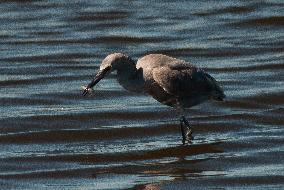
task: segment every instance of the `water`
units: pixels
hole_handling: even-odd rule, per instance
[[[268,1],[204,1],[113,1],[109,0],[97,1],[88,0],[76,1],[6,1],[0,2],[0,133],[0,189],[196,189],[281,189],[284,185],[283,149],[284,99],[284,55],[283,51],[284,37],[284,3],[280,0]],[[172,109],[160,104],[150,97],[126,92],[118,84],[114,75],[100,82],[91,96],[83,97],[81,87],[90,81],[102,59],[111,52],[123,52],[136,59],[148,53],[161,53],[183,59],[203,68],[216,78],[224,88],[227,98],[225,102],[209,102],[191,109],[187,115],[194,130],[195,139],[192,145],[182,147],[178,121]]]

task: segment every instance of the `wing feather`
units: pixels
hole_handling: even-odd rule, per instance
[[[210,93],[213,89],[213,85],[211,84],[212,82],[208,80],[207,73],[206,73],[202,70],[195,67],[191,65],[175,65],[177,66],[170,67],[166,66],[153,69],[152,76],[153,74],[153,79],[167,92],[170,94],[177,96],[181,96],[202,95],[210,94]]]

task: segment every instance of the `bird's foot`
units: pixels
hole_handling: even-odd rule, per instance
[[[183,144],[186,144],[186,142],[191,143],[194,138],[193,139],[193,134],[192,136],[193,131],[190,125],[189,124],[189,123],[184,116],[182,116],[180,122],[182,137],[183,138],[182,141]]]

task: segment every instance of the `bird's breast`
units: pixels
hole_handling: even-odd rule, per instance
[[[132,72],[124,72],[118,71],[117,74],[117,80],[120,85],[125,89],[129,91],[139,93],[143,93],[145,84],[142,74],[141,77],[138,73]]]

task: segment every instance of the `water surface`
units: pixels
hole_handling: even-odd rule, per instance
[[[284,5],[281,0],[261,1],[222,0],[218,1],[139,1],[112,0],[94,1],[90,0],[74,1],[15,1],[0,1],[0,122],[0,189],[178,189],[281,189],[284,185],[284,142],[283,138],[284,112],[284,55],[283,51],[284,37]],[[227,98],[225,102],[209,102],[188,110],[187,116],[193,126],[195,139],[190,146],[182,146],[178,120],[173,109],[160,104],[150,97],[127,92],[118,85],[114,74],[100,82],[92,95],[85,97],[81,96],[81,87],[89,82],[104,57],[113,52],[123,52],[131,56],[136,60],[147,53],[161,53],[183,59],[203,68],[215,77],[224,88]]]

